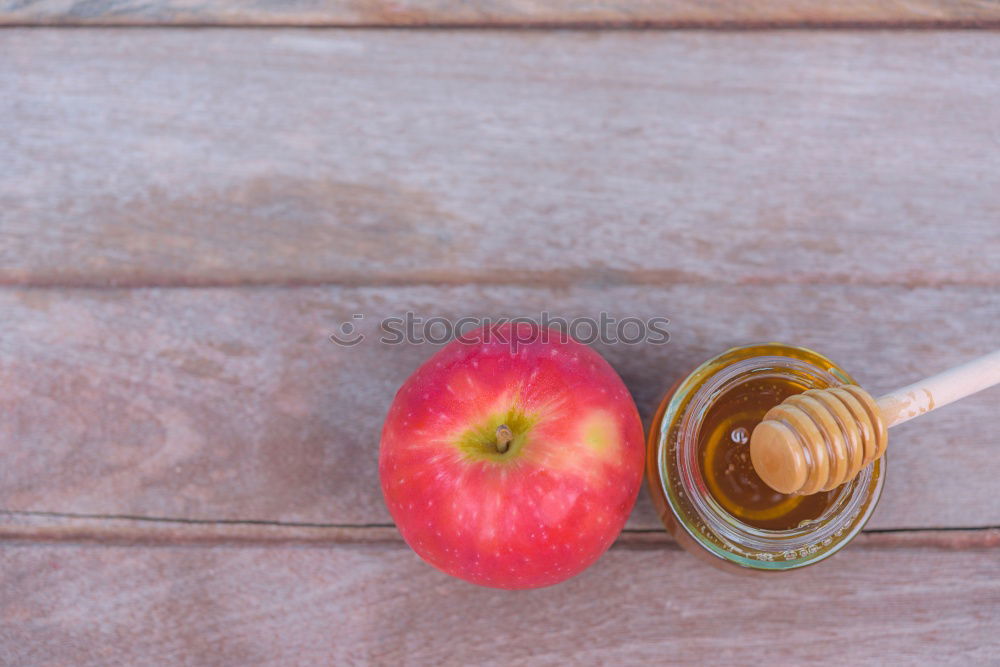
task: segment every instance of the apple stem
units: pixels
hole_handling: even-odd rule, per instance
[[[496,448],[499,453],[505,453],[509,448],[511,442],[514,436],[510,428],[506,424],[502,424],[497,427],[495,435],[496,439]]]

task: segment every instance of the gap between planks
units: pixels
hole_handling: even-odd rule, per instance
[[[707,287],[800,285],[805,286],[842,286],[947,289],[951,288],[994,289],[1000,284],[1000,279],[991,275],[964,277],[959,279],[930,275],[910,275],[886,278],[870,277],[856,274],[804,275],[777,276],[771,275],[749,276],[737,281],[718,280],[676,271],[617,272],[595,268],[586,270],[560,271],[519,271],[506,274],[491,275],[446,271],[371,277],[354,272],[313,278],[259,279],[243,276],[231,279],[191,276],[137,277],[125,276],[107,279],[89,277],[48,279],[36,277],[25,278],[4,275],[0,268],[0,289],[86,290],[202,289],[390,288],[483,286],[488,287],[517,287],[546,289],[576,287],[601,289],[611,287],[648,286],[662,287],[676,285]]]
[[[36,21],[11,19],[0,15],[0,30],[29,29],[89,29],[93,28],[138,30],[147,29],[225,29],[237,30],[276,29],[377,31],[515,31],[524,32],[567,31],[590,32],[710,31],[715,32],[805,31],[933,31],[950,30],[991,31],[1000,30],[1000,17],[976,19],[933,19],[867,20],[855,19],[833,20],[661,20],[653,19],[597,21],[573,20],[470,22],[456,21],[381,23],[374,22],[352,23],[330,20],[303,22],[286,21],[234,22],[215,21],[123,20],[104,19],[92,21],[76,21],[62,18],[42,19]]]
[[[597,3],[572,0],[541,2],[530,0],[470,0],[459,3],[435,0],[328,0],[322,3],[289,3],[276,0],[259,0],[253,3],[237,3],[230,0],[204,0],[200,3],[180,0],[36,0],[32,2],[0,2],[0,23],[12,26],[165,26],[188,27],[221,26],[243,27],[472,28],[679,29],[840,28],[980,28],[994,26],[1000,21],[1000,7],[988,0],[906,0],[902,2],[850,2],[832,3],[821,0],[756,0],[752,2],[668,0],[653,3],[636,0],[607,0]]]
[[[300,546],[323,547],[372,544],[402,544],[402,540],[394,524],[347,524],[241,520],[200,520],[122,515],[94,515],[41,511],[0,511],[0,544],[60,543],[153,546]],[[865,530],[855,543],[865,548],[991,549],[1000,547],[1000,526],[910,529]],[[678,549],[677,545],[664,529],[625,529],[612,548],[627,549]]]

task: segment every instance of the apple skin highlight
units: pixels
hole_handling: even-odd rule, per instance
[[[635,403],[616,371],[595,351],[554,330],[545,332],[527,321],[478,330],[448,344],[421,366],[400,388],[391,406],[382,431],[379,466],[382,489],[389,510],[407,544],[426,561],[444,572],[476,584],[507,589],[529,589],[556,584],[582,572],[605,552],[623,528],[638,496],[644,465],[644,433]]]

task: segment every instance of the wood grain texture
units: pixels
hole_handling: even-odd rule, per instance
[[[275,546],[181,547],[143,548],[59,545],[7,546],[0,551],[0,661],[9,664],[286,664],[620,664],[668,660],[700,663],[708,657],[727,664],[788,663],[835,659],[851,664],[917,663],[986,664],[997,654],[996,620],[1000,609],[997,549],[879,548],[870,544],[856,544],[833,560],[783,579],[738,577],[717,572],[677,549],[612,549],[593,568],[563,585],[535,591],[508,592],[477,588],[432,570],[401,544],[350,545],[331,548]],[[794,609],[789,609],[790,587],[794,587]]]
[[[996,345],[1000,312],[1000,290],[976,287],[918,288],[818,285],[752,286],[630,286],[610,288],[525,288],[472,285],[463,287],[144,289],[129,290],[9,288],[0,291],[4,326],[0,334],[0,447],[6,454],[0,473],[0,508],[199,519],[263,520],[333,524],[384,524],[390,521],[381,499],[376,464],[380,426],[397,387],[435,349],[429,345],[388,345],[379,343],[378,321],[410,311],[420,316],[535,316],[546,308],[559,316],[669,317],[671,340],[667,345],[601,345],[597,347],[621,373],[647,420],[666,388],[695,365],[730,346],[758,340],[786,340],[820,350],[849,369],[863,385],[876,391],[978,355]],[[882,528],[1000,526],[994,415],[997,389],[971,397],[894,431],[886,490],[871,525]],[[326,337],[356,312],[366,316],[358,326],[370,338],[351,348],[337,347]],[[643,494],[629,526],[655,529],[659,523]]]
[[[1000,531],[994,389],[894,430],[886,491],[867,532],[834,560],[781,580],[733,578],[700,565],[664,534],[644,493],[616,547],[583,576],[551,589],[515,594],[475,588],[431,570],[401,543],[381,501],[375,465],[380,424],[396,387],[434,348],[378,343],[377,321],[409,310],[425,317],[529,315],[670,317],[669,345],[598,345],[626,380],[646,420],[666,387],[695,364],[733,344],[774,339],[815,347],[843,364],[874,392],[949,366],[996,347],[1000,315],[998,40],[991,34],[724,34],[110,30],[0,30],[0,511],[0,664],[519,664],[804,661],[986,663],[998,654]],[[180,2],[0,2],[0,23],[617,23],[971,23],[991,20],[996,3],[910,1],[877,5],[809,2],[620,4],[257,2],[238,7]],[[356,312],[369,339],[353,348],[336,347],[326,337]]]
[[[600,285],[846,283],[922,286],[1000,284],[1000,104],[1000,40],[993,33],[915,33],[823,32],[749,33],[438,32],[246,30],[78,30],[0,31],[0,146],[0,283],[37,285],[442,284]]]
[[[724,26],[728,27],[845,25],[902,26],[987,26],[1000,21],[1000,8],[994,0],[887,0],[883,2],[848,1],[832,3],[821,0],[757,0],[748,3],[735,0],[661,0],[603,0],[595,3],[578,0],[474,0],[468,3],[443,0],[254,0],[248,2],[175,0],[5,0],[0,3],[0,23],[24,25],[31,24],[81,25],[92,24],[135,25],[181,24],[186,25],[283,25],[402,26],[455,25],[478,26],[528,25],[659,26]]]

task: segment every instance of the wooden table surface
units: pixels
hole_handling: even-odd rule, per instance
[[[378,320],[410,311],[423,316],[668,316],[668,345],[597,345],[631,388],[646,424],[666,387],[700,361],[734,344],[777,339],[823,351],[877,393],[995,349],[1000,339],[1000,43],[998,2],[934,0],[876,3],[762,0],[755,3],[619,0],[598,3],[473,0],[185,1],[0,0],[0,170],[0,664],[480,664],[828,662],[998,664],[1000,657],[1000,450],[996,388],[894,430],[883,499],[862,536],[833,559],[789,576],[743,578],[714,570],[682,551],[663,531],[644,490],[623,535],[596,565],[568,583],[537,591],[504,593],[455,581],[421,562],[400,539],[381,499],[376,469],[379,428],[396,389],[435,347],[377,342]],[[366,342],[338,348],[327,337],[358,312]]]

